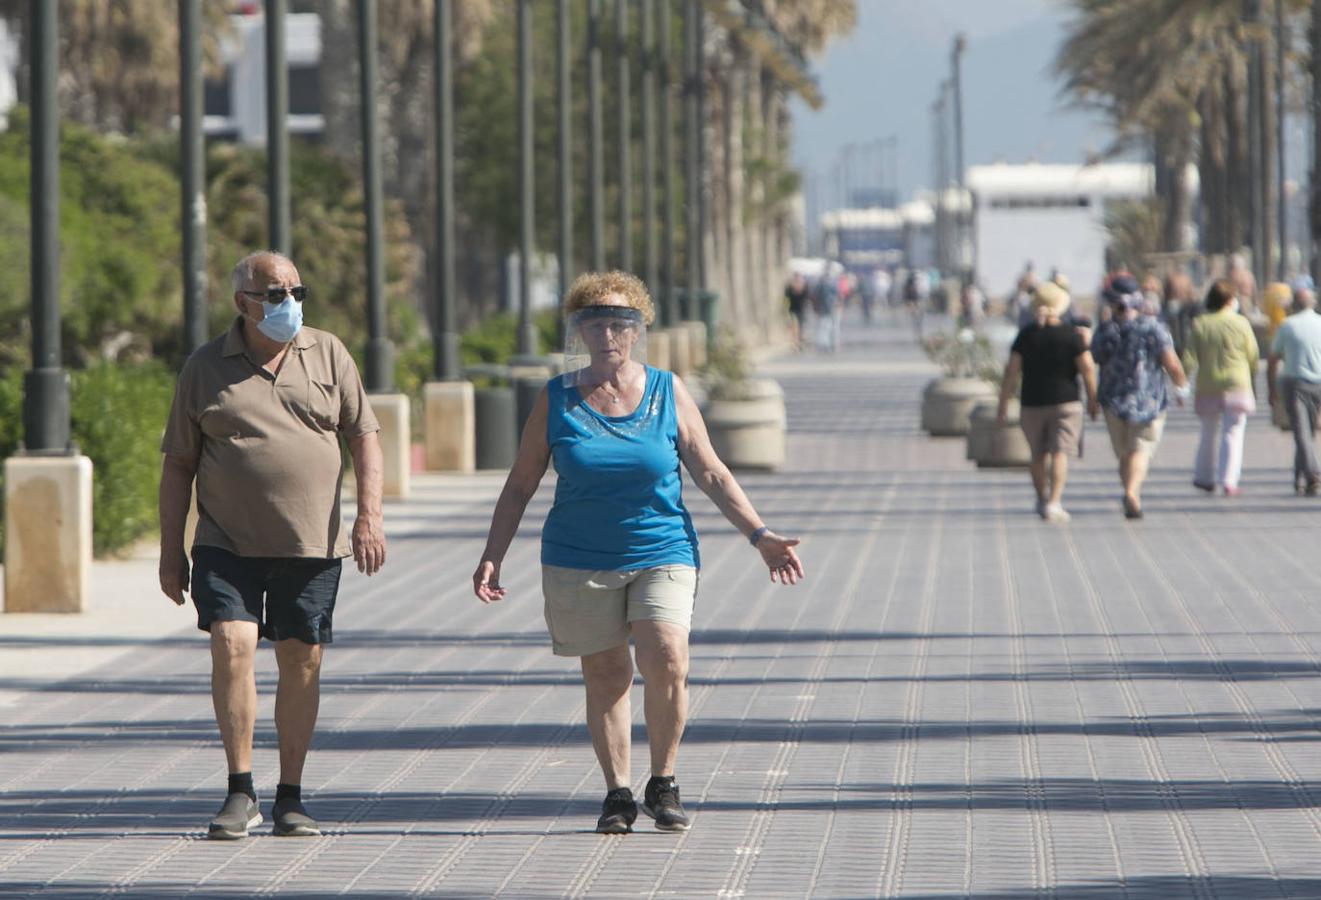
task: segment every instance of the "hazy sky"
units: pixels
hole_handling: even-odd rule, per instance
[[[1112,134],[1101,117],[1069,108],[1059,97],[1059,83],[1049,70],[1069,16],[1061,0],[858,0],[858,28],[847,38],[832,44],[814,66],[826,104],[815,112],[799,101],[793,103],[793,159],[809,177],[816,172],[824,189],[840,149],[851,142],[864,143],[897,134],[899,186],[903,195],[932,182],[930,108],[942,79],[948,75],[951,38],[961,30],[969,43],[964,58],[964,104],[966,163],[971,166],[1001,159],[1018,163],[1034,157],[1044,162],[1080,162],[1088,151],[1106,148]],[[876,172],[881,158],[874,153],[867,171]]]

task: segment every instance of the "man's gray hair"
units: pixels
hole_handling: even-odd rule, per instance
[[[1317,296],[1314,290],[1305,288],[1295,292],[1294,303],[1295,310],[1315,309],[1317,305]]]
[[[251,253],[239,260],[231,272],[231,282],[233,291],[237,293],[242,291],[252,284],[257,261],[263,258],[272,257],[286,261],[292,265],[292,261],[285,254],[272,250],[265,250]]]

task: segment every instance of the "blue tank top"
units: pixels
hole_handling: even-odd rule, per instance
[[[548,383],[547,439],[558,478],[554,501],[542,529],[542,564],[574,569],[624,571],[667,565],[700,566],[696,535],[689,515],[682,502],[678,434],[671,374],[647,366],[643,398],[632,415],[606,416],[588,406],[576,388],[557,376]]]

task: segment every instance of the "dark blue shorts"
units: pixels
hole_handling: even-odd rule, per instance
[[[331,643],[333,614],[343,565],[339,559],[241,557],[222,549],[208,546],[194,546],[192,554],[191,593],[198,615],[198,628],[209,632],[211,623],[221,621],[246,621],[256,623],[262,636],[271,641],[297,639],[309,644]]]

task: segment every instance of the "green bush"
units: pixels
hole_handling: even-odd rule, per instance
[[[173,393],[174,375],[158,362],[131,365],[102,362],[71,374],[71,429],[73,440],[93,464],[93,551],[98,555],[111,554],[127,547],[157,527],[157,491],[160,461],[159,444]],[[22,372],[12,367],[0,381],[0,451],[6,458],[18,448],[22,435],[21,416]],[[0,541],[3,537],[3,508],[0,504]]]
[[[461,365],[488,364],[504,364],[517,353],[517,341],[518,319],[514,313],[502,313],[488,318],[461,336],[460,343]],[[537,332],[538,346],[534,352],[542,354],[558,350],[558,323],[559,313],[557,309],[547,309],[533,314],[533,324]]]
[[[157,494],[160,465],[160,441],[174,390],[175,376],[160,363],[152,362],[134,366],[102,362],[72,374],[71,425],[74,440],[93,463],[93,530],[94,552],[101,555],[121,550],[157,528]]]

